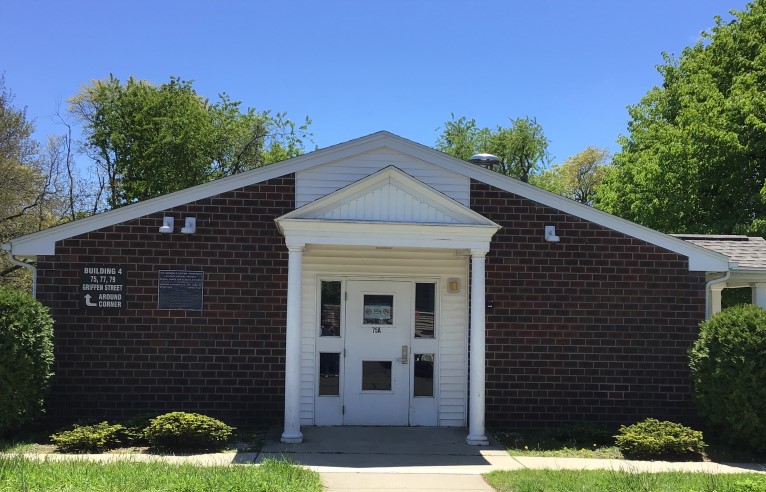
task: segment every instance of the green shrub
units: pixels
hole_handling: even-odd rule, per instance
[[[63,431],[50,436],[51,440],[57,447],[59,451],[66,452],[100,452],[117,447],[121,444],[121,437],[124,431],[124,426],[117,424],[112,425],[107,422],[103,422],[93,425],[76,425],[70,430]]]
[[[133,446],[140,446],[148,444],[145,435],[145,431],[152,419],[156,417],[156,414],[142,414],[126,419],[120,422],[123,427],[123,431],[121,439],[124,445]]]
[[[619,432],[615,437],[616,444],[626,458],[654,460],[659,459],[688,459],[697,460],[701,459],[706,446],[701,432],[676,423],[649,418],[644,421],[628,426],[621,426]]]
[[[158,448],[176,451],[197,450],[216,450],[224,447],[232,434],[233,428],[218,420],[201,414],[181,412],[171,412],[152,419],[144,434],[148,442],[153,446]]]
[[[44,398],[49,388],[53,362],[53,323],[47,308],[28,294],[5,287],[0,287],[0,435],[6,434],[29,422],[42,412]]]
[[[700,415],[716,437],[734,445],[746,447],[754,451],[766,451],[766,361],[766,311],[752,305],[740,305],[726,309],[701,324],[699,338],[690,352],[690,365],[695,397]]]

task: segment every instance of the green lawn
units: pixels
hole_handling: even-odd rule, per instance
[[[750,473],[736,474],[714,474],[673,472],[653,473],[636,473],[596,470],[592,471],[558,470],[520,470],[518,471],[496,471],[485,476],[489,484],[500,492],[634,492],[766,492],[766,475]]]
[[[322,487],[318,474],[282,461],[268,461],[260,466],[241,465],[221,467],[203,467],[191,465],[175,465],[159,462],[153,463],[121,462],[102,464],[84,461],[40,462],[26,460],[20,457],[0,456],[0,492],[199,492],[293,492],[306,492],[321,491]]]
[[[596,458],[603,459],[623,459],[623,455],[610,439],[605,439],[603,435],[590,436],[588,432],[584,432],[577,436],[562,436],[561,429],[528,429],[521,431],[496,430],[491,434],[495,440],[506,448],[511,455],[520,455],[554,457]]]

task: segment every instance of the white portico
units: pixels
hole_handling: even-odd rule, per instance
[[[326,424],[414,425],[464,425],[465,421],[454,420],[452,424],[444,416],[461,404],[452,395],[468,394],[468,443],[486,444],[484,421],[485,258],[498,225],[392,165],[276,219],[289,251],[286,361],[285,426],[282,441],[301,442],[300,423]],[[466,371],[465,343],[468,331],[467,269],[470,259],[470,369]],[[318,313],[308,324],[302,319]],[[461,362],[463,374],[454,374]],[[466,372],[470,374],[470,385],[466,387]],[[311,272],[304,274],[304,262]]]

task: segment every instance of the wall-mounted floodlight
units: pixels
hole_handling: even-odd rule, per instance
[[[544,237],[546,241],[551,242],[558,242],[560,241],[560,237],[556,235],[555,226],[551,225],[546,225],[544,231]]]
[[[187,234],[194,234],[196,231],[196,218],[194,217],[186,217],[185,220],[185,224],[183,228],[181,230],[182,233]]]
[[[174,217],[170,216],[166,216],[164,217],[163,218],[163,223],[159,230],[160,233],[172,233],[174,229]]]

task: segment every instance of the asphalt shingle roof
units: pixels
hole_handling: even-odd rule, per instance
[[[738,263],[738,269],[745,270],[766,270],[766,240],[761,237],[751,237],[740,235],[705,235],[683,234],[675,234],[674,236],[694,244],[728,256],[733,261]]]

